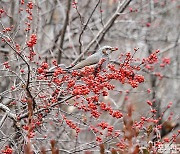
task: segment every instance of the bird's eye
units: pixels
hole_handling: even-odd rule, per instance
[[[106,55],[107,54],[106,51],[107,49],[103,50],[102,53]]]

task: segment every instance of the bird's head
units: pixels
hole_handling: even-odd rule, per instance
[[[114,51],[118,50],[118,48],[116,47],[107,46],[104,46],[98,50],[104,54],[104,55],[108,55]]]

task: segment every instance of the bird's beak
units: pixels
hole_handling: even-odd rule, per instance
[[[112,49],[111,47],[111,51],[115,51],[119,49],[117,47],[113,47]]]

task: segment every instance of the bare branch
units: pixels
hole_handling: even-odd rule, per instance
[[[5,114],[1,120],[0,123],[0,127],[1,127],[7,117],[7,116],[16,121],[16,115],[10,112],[10,109],[6,106],[4,104],[0,103],[0,109],[4,111],[5,113]]]
[[[125,0],[120,4],[119,5],[116,11],[104,26],[98,33],[94,38],[88,45],[84,51],[80,54],[78,58],[74,61],[73,62],[72,64],[76,64],[81,58],[89,49],[96,41],[97,39],[102,40],[102,39],[107,31],[111,28],[117,18],[120,14],[121,13],[123,12],[132,0]]]
[[[79,48],[80,54],[82,51],[82,44],[81,39],[84,32],[92,16],[99,4],[101,0],[99,0],[91,13],[88,19],[81,32],[79,36]]]
[[[64,39],[66,31],[67,26],[69,21],[69,16],[71,4],[71,0],[68,0],[67,8],[66,12],[66,16],[62,31],[60,43],[60,49],[63,49]],[[57,62],[58,62],[58,65],[61,61],[62,50],[59,50]]]

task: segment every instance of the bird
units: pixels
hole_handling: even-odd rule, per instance
[[[114,51],[118,50],[118,48],[116,47],[106,46],[101,47],[96,53],[95,53],[91,55],[84,60],[80,61],[80,62],[73,66],[66,67],[65,70],[76,70],[84,68],[85,66],[89,66],[93,65],[98,64],[99,61],[103,58],[109,58],[109,55]],[[52,68],[51,70],[50,68],[51,72],[46,72],[49,73],[47,74],[52,73]],[[63,65],[61,64],[57,66]]]
[[[99,64],[97,63],[103,58],[109,57],[109,53],[110,54],[114,51],[118,50],[118,48],[116,47],[106,46],[101,47],[96,53],[95,53],[91,55],[84,60],[73,66],[68,67],[67,69],[75,70],[80,69],[86,66],[90,66],[95,64]]]

